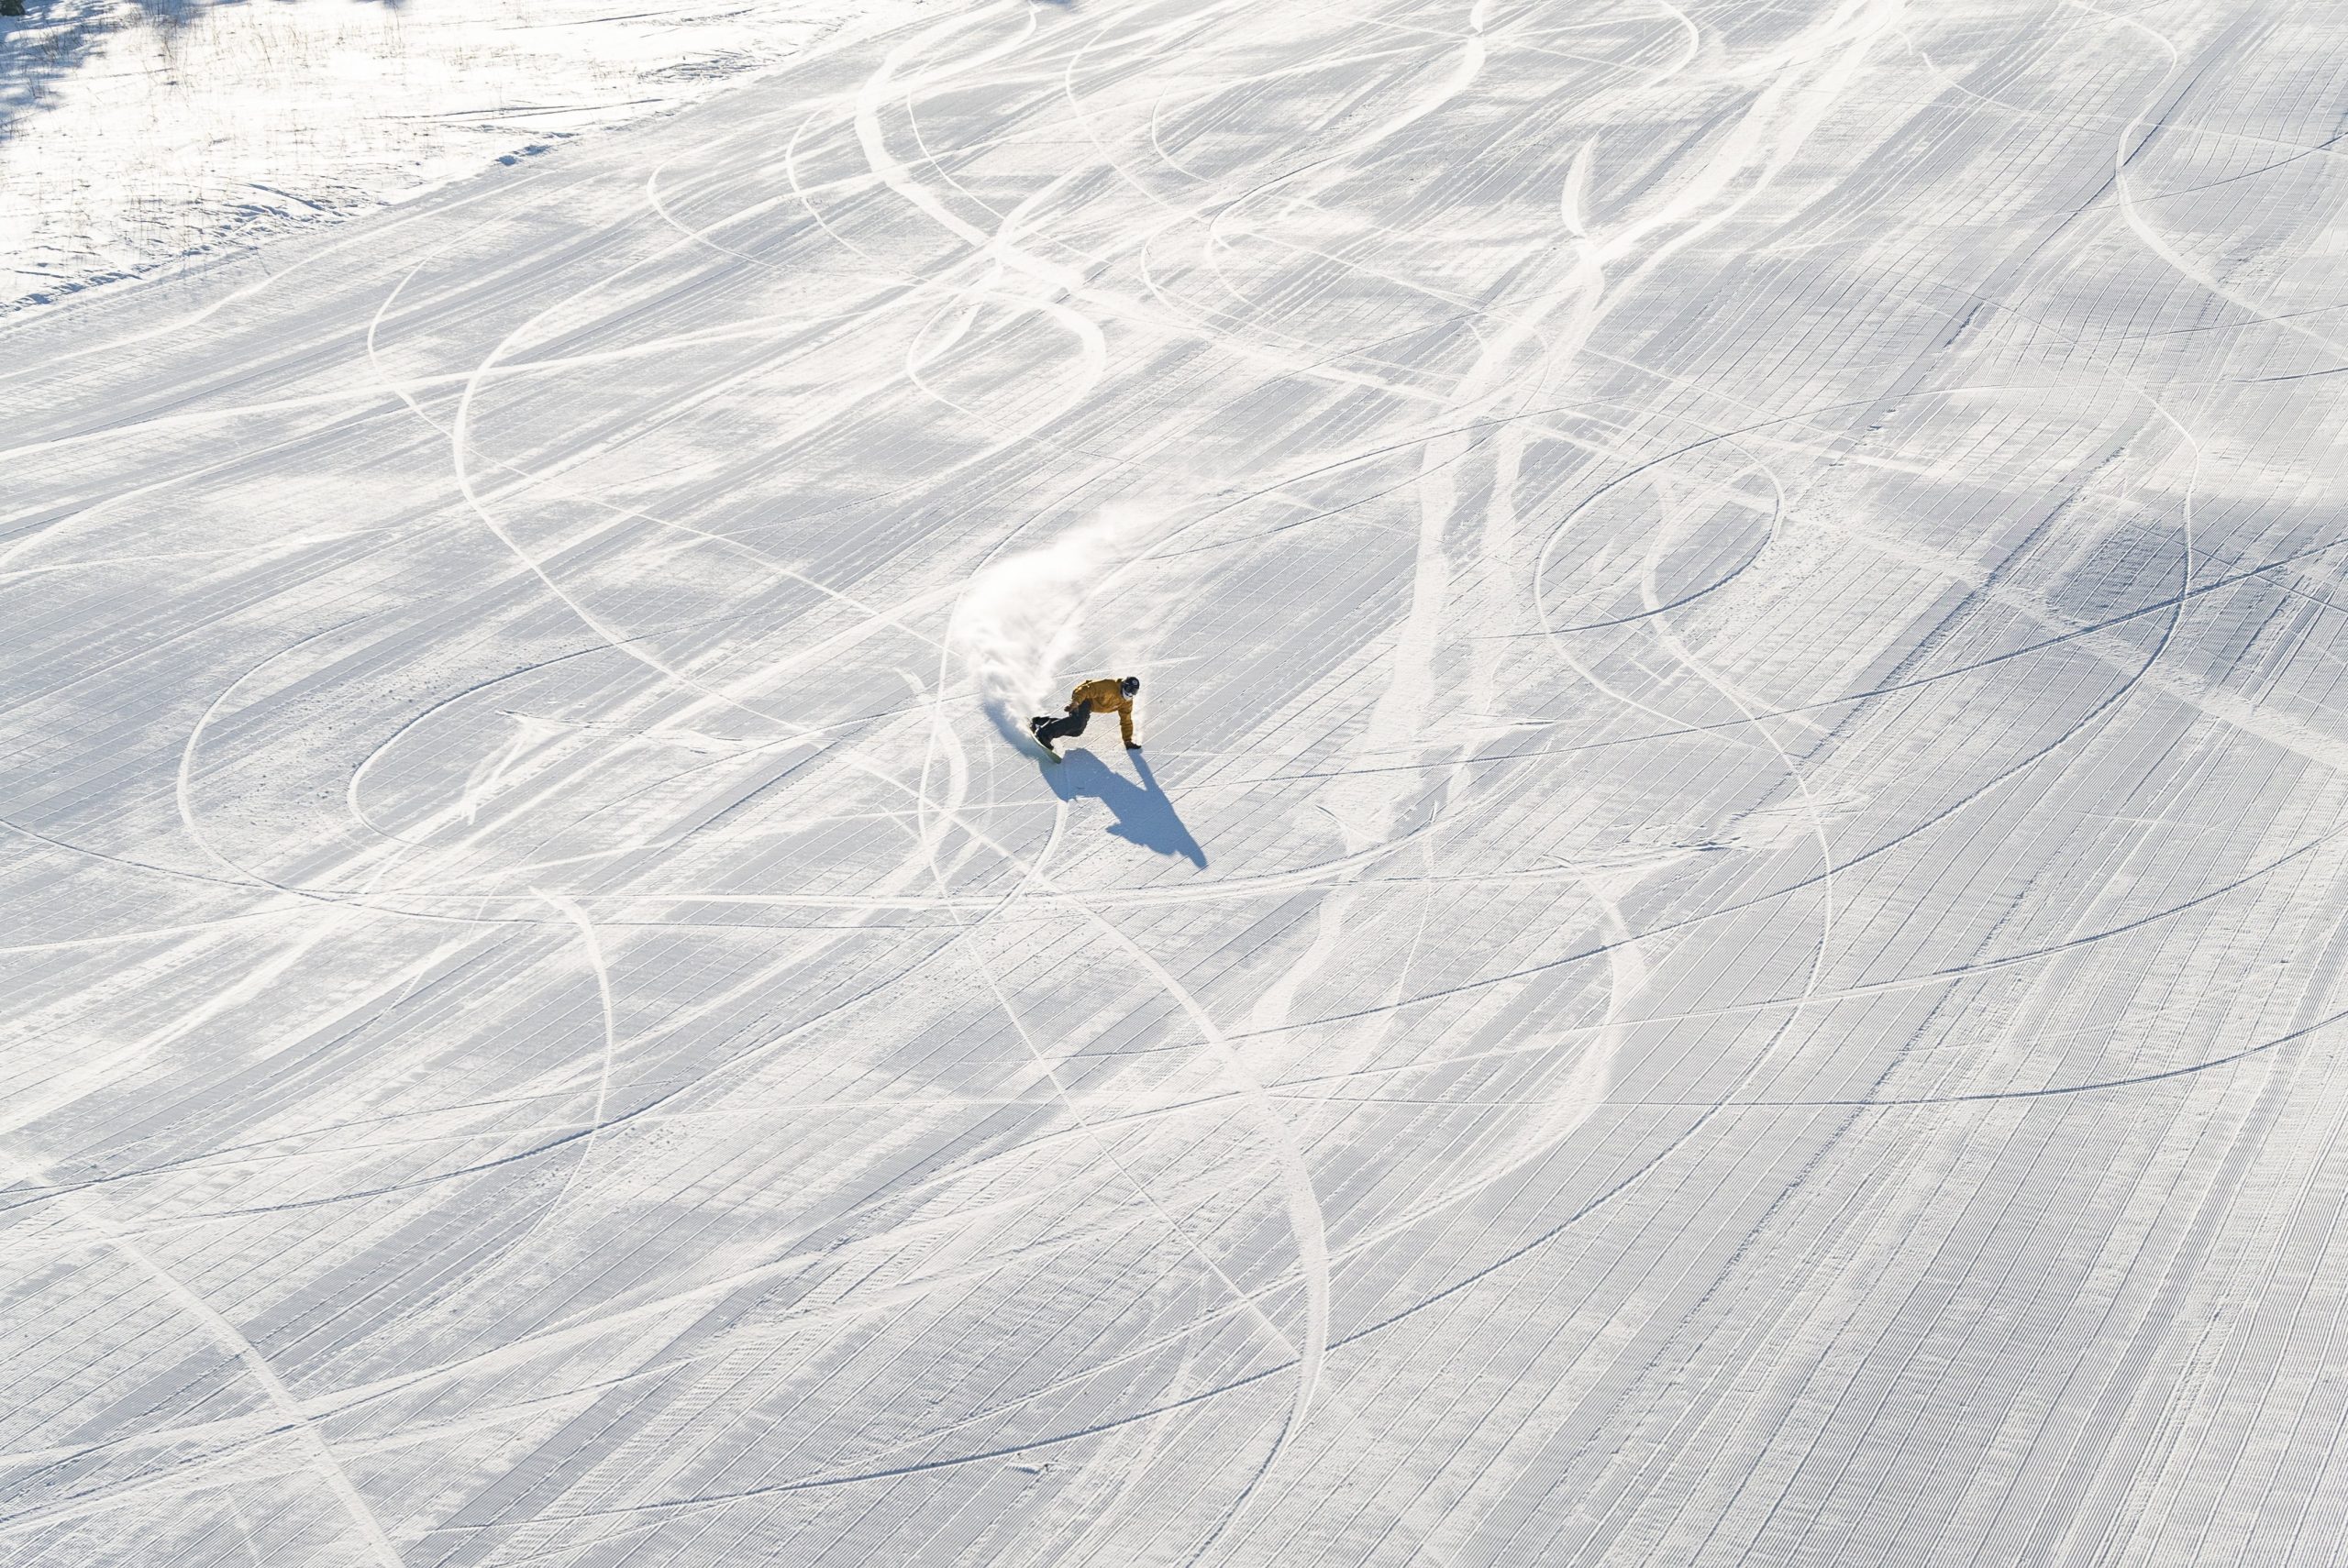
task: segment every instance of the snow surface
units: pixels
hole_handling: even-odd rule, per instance
[[[0,1098],[0,1552],[12,1565],[976,1564],[2335,1564],[2347,1560],[2348,734],[2340,16],[2280,3],[1324,4],[1081,3],[958,11],[339,227],[0,325],[6,1073]],[[1002,733],[1091,674],[1140,673],[1141,754],[1098,727],[1053,767]]]
[[[24,20],[0,20],[0,308],[46,302],[76,288],[150,269],[169,259],[360,212],[473,171],[489,160],[537,154],[566,137],[684,105],[743,72],[770,67],[839,32],[899,22],[916,13],[919,0],[803,0],[782,5],[693,0],[640,7],[593,0],[29,0]]]

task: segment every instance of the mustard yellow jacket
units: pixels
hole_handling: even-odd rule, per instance
[[[1114,711],[1119,716],[1123,743],[1129,746],[1135,745],[1131,701],[1124,695],[1119,679],[1113,678],[1101,678],[1079,684],[1072,691],[1068,710],[1072,712],[1082,703],[1090,701],[1095,714]]]

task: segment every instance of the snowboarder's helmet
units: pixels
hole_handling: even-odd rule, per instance
[[[1137,694],[1140,685],[1138,677],[1128,676],[1122,679],[1120,685],[1123,692],[1128,699]]]

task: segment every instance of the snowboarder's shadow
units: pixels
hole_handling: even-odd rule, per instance
[[[1208,862],[1202,847],[1184,823],[1157,780],[1143,752],[1129,752],[1141,782],[1131,783],[1087,749],[1069,749],[1059,762],[1038,763],[1044,778],[1053,791],[1062,801],[1091,797],[1106,805],[1115,819],[1107,833],[1161,855],[1183,856],[1202,869]]]

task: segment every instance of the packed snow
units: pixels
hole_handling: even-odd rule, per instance
[[[982,0],[371,214],[2,322],[0,1028],[0,1558],[32,1568],[990,1565],[2299,1565],[2348,1562],[2348,323],[2341,319],[2348,31],[2322,6],[2036,0],[1512,3]],[[1138,675],[1138,752],[1103,722],[1046,760],[1022,729],[1092,676]]]
[[[685,105],[741,72],[770,68],[826,40],[918,15],[919,0],[801,0],[782,5],[692,0],[641,7],[587,0],[30,0],[24,19],[0,19],[0,309],[50,301],[72,290],[363,211],[471,172],[492,160],[533,156],[570,136]]]

